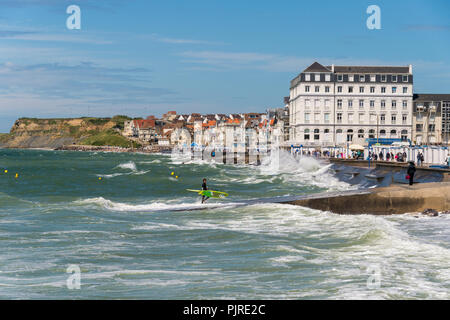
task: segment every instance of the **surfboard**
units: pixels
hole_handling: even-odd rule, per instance
[[[228,193],[224,192],[217,191],[211,190],[197,190],[187,189],[187,191],[194,192],[198,193],[200,195],[212,198],[224,198],[228,196]]]

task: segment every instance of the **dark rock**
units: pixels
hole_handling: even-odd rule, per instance
[[[446,210],[448,211],[443,211],[439,213],[441,214],[450,214],[450,210]]]
[[[423,215],[432,216],[438,216],[439,214],[437,210],[431,209],[425,209],[422,213]]]

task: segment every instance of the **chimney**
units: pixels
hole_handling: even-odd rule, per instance
[[[409,73],[412,74],[412,66],[410,63],[409,68]]]
[[[332,64],[331,69],[331,70],[334,74],[334,64]]]

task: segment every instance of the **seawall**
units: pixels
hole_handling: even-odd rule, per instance
[[[291,200],[287,201],[279,201],[282,203],[297,205],[340,214],[370,214],[381,215],[400,214],[414,212],[420,212],[426,209],[434,209],[438,211],[443,211],[450,210],[450,182],[440,182],[438,183],[431,183],[417,184],[412,186],[406,185],[394,185],[387,187],[370,189],[363,192],[357,192],[345,194],[331,195],[324,194],[315,197]]]

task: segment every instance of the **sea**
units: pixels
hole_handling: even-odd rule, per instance
[[[250,205],[235,205],[241,201],[271,197],[301,195],[332,191],[343,191],[361,188],[338,180],[329,164],[312,158],[295,159],[289,154],[281,154],[281,161],[268,158],[260,165],[228,165],[161,154],[120,153],[0,149],[0,299],[316,299],[450,299],[450,216],[425,217],[409,214],[390,216],[358,215],[340,215],[297,206],[256,202]],[[204,177],[210,189],[229,193],[226,199],[209,199],[204,205],[197,194],[185,189],[200,189]]]

